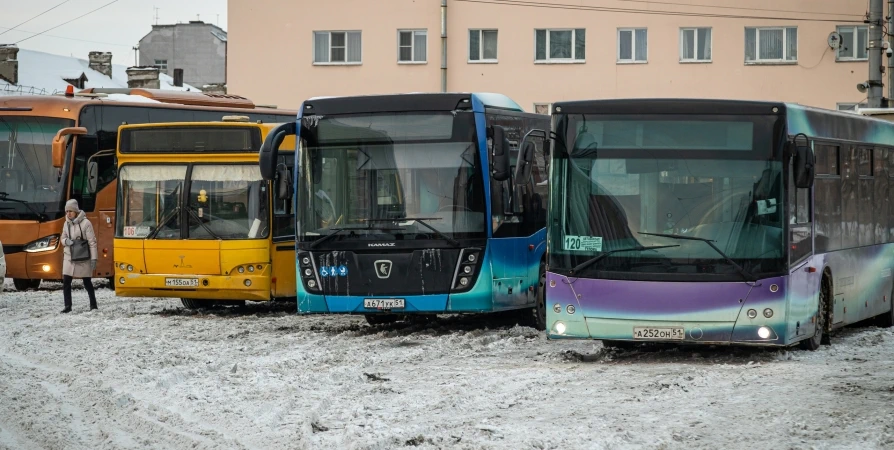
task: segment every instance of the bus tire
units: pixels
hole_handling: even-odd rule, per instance
[[[35,290],[39,288],[41,281],[40,279],[33,279],[35,280],[27,279],[13,279],[14,286],[18,291]]]
[[[365,318],[368,324],[372,326],[387,324],[393,323],[399,321],[399,316],[395,314],[364,314]]]
[[[818,304],[818,310],[816,316],[816,329],[813,336],[799,342],[799,347],[805,350],[814,351],[824,344],[829,346],[830,342],[828,334],[828,316],[829,300],[831,296],[831,285],[829,277],[824,275],[822,279]]]
[[[891,309],[887,312],[877,316],[876,320],[879,327],[884,328],[889,328],[894,326],[894,299],[889,297],[889,302]]]
[[[207,308],[215,305],[215,302],[213,300],[199,299],[195,299],[181,298],[181,301],[184,307],[191,310],[194,310],[202,308]]]
[[[546,302],[545,295],[546,277],[545,264],[541,261],[539,272],[539,280],[538,287],[536,292],[535,305],[533,309],[533,320],[534,328],[541,331],[546,330]]]

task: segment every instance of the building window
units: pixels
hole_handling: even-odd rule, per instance
[[[797,52],[798,36],[796,27],[763,27],[757,28],[745,27],[745,63],[793,63],[797,62]]]
[[[154,67],[158,68],[160,72],[166,72],[167,70],[168,64],[167,60],[156,59],[155,58],[153,67]]]
[[[493,30],[473,29],[469,31],[469,62],[497,62],[497,42],[498,30]]]
[[[837,61],[859,61],[868,60],[868,26],[838,26],[837,30],[841,38],[841,41],[837,53]]]
[[[680,62],[710,62],[712,58],[712,28],[682,28],[680,43],[681,47],[680,54]]]
[[[361,64],[361,31],[314,31],[314,64],[323,65],[331,64],[335,65],[346,64]]]
[[[427,30],[400,30],[398,33],[398,59],[399,63],[425,63],[427,60]]]
[[[864,108],[868,107],[868,103],[864,102],[859,103],[836,103],[837,110],[842,111],[856,112],[857,108]]]
[[[584,62],[585,58],[585,43],[586,33],[585,29],[535,29],[535,62]]]
[[[620,63],[643,63],[647,61],[647,29],[643,28],[629,28],[627,29],[618,29],[618,50],[617,61]]]
[[[551,107],[550,109],[551,104],[549,103],[534,103],[534,113],[537,114],[549,115],[551,113],[550,111]]]

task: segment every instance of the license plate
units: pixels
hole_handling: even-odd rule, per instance
[[[364,308],[369,309],[400,309],[405,308],[405,299],[364,299]]]
[[[683,327],[633,327],[633,339],[652,340],[683,340],[685,337],[685,333]]]
[[[165,278],[165,286],[170,287],[198,287],[198,279],[194,278]]]

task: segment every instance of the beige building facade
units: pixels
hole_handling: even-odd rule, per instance
[[[696,97],[787,101],[841,110],[866,101],[866,95],[855,87],[868,78],[866,0],[663,0],[659,2],[640,0],[323,0],[228,0],[228,89],[260,103],[296,108],[308,97],[409,92],[440,92],[446,83],[446,91],[496,92],[508,95],[529,111],[544,111],[551,102],[580,99],[648,97]],[[442,22],[446,22],[446,39],[442,38]]]

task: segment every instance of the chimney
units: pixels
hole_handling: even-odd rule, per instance
[[[0,45],[0,79],[6,80],[9,84],[18,85],[18,67],[17,54],[19,50],[17,46],[13,45]]]
[[[177,87],[182,87],[183,85],[183,69],[181,68],[175,68],[173,74],[173,85]]]
[[[150,67],[138,66],[126,68],[126,72],[128,77],[128,87],[133,88],[160,89],[159,74],[159,69],[155,67]]]
[[[112,77],[112,52],[105,52],[93,51],[88,53],[89,62],[88,67],[93,70],[97,71],[110,78]]]

